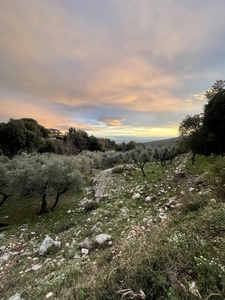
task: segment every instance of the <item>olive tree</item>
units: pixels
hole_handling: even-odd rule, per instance
[[[81,189],[83,185],[84,179],[83,175],[81,173],[78,169],[79,167],[79,163],[77,159],[73,156],[68,157],[62,156],[54,156],[55,157],[52,157],[51,167],[48,167],[52,169],[51,170],[50,172],[54,174],[54,177],[50,179],[50,188],[53,192],[55,195],[55,201],[51,209],[53,211],[57,204],[60,196],[69,190],[76,191]]]
[[[144,169],[145,165],[153,159],[153,151],[151,147],[146,147],[142,145],[139,145],[134,148],[135,149],[128,151],[129,155],[130,161],[135,163],[141,170],[144,177],[146,176]]]
[[[103,158],[103,154],[99,151],[94,151],[84,150],[86,151],[82,151],[81,155],[86,157],[90,159],[89,163],[90,165],[90,173],[92,173],[92,170],[94,167],[98,169],[102,162]]]
[[[109,167],[114,167],[114,165],[124,163],[125,161],[125,156],[123,152],[109,151],[104,154],[104,158],[103,158],[105,163],[109,165],[111,166]]]
[[[32,155],[24,154],[14,159],[14,164],[17,168],[11,174],[11,185],[14,189],[18,197],[26,195],[36,195],[41,197],[41,206],[39,214],[47,213],[47,194],[54,194],[55,200],[52,210],[54,209],[58,202],[60,196],[70,189],[80,189],[83,183],[83,177],[78,169],[80,166],[78,160],[73,157],[61,156],[54,154],[34,154]]]

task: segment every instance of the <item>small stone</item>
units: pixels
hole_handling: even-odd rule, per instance
[[[47,299],[48,299],[54,295],[52,294],[54,293],[50,292],[44,297]]]
[[[32,266],[31,270],[36,271],[40,269],[41,267],[42,269],[42,265],[36,265]]]
[[[133,199],[139,199],[141,197],[140,193],[137,193],[133,195],[132,198]]]
[[[217,202],[216,199],[213,198],[212,197],[209,201],[214,204],[218,203]]]
[[[7,261],[9,259],[10,255],[9,253],[5,253],[4,255],[0,257],[0,261]]]
[[[82,247],[81,252],[82,254],[87,255],[88,255],[89,251],[89,249],[83,248]]]
[[[148,195],[145,199],[145,202],[151,202],[152,200],[153,199],[149,196]]]

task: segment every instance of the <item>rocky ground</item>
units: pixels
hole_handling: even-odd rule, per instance
[[[113,168],[101,172],[92,179],[92,185],[85,188],[82,198],[71,203],[55,216],[54,213],[37,217],[35,223],[29,220],[16,228],[0,231],[0,287],[1,299],[7,300],[32,299],[71,299],[63,287],[69,283],[72,275],[80,273],[86,264],[95,264],[101,254],[101,249],[106,249],[115,257],[122,255],[117,243],[122,239],[135,239],[154,228],[154,224],[170,222],[171,212],[180,208],[184,195],[191,193],[202,194],[211,192],[209,187],[205,186],[203,178],[198,175],[187,177],[185,166],[187,156],[182,156],[175,161],[172,167],[168,167],[162,170],[161,166],[157,165],[153,171],[149,170],[147,177],[143,179],[140,170],[133,166],[123,166],[121,173],[114,173]],[[156,176],[158,170],[160,174]]]

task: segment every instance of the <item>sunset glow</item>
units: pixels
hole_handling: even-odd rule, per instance
[[[89,135],[109,138],[118,141],[147,141],[178,136],[178,125],[186,115],[200,113],[205,103],[204,94],[218,79],[224,79],[225,59],[225,24],[224,19],[225,1],[211,0],[200,1],[152,0],[127,0],[123,1],[113,0],[106,1],[52,0],[1,0],[0,19],[0,122],[6,122],[11,118],[17,119],[25,117],[34,119],[47,128],[57,128],[64,132],[70,127],[78,128],[87,131]]]

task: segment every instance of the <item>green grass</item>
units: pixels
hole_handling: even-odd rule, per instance
[[[3,217],[1,221],[7,222],[12,225],[1,229],[0,233],[5,235],[0,239],[1,245],[6,245],[11,252],[20,252],[20,255],[11,256],[9,261],[2,262],[3,271],[0,271],[0,291],[4,300],[19,292],[24,299],[44,299],[47,293],[53,292],[55,299],[100,300],[106,299],[117,300],[140,299],[142,290],[147,299],[166,299],[170,300],[191,299],[197,299],[189,290],[190,284],[194,281],[203,299],[225,299],[225,206],[222,198],[218,199],[215,188],[205,193],[208,187],[208,183],[201,189],[203,193],[198,194],[199,190],[190,191],[191,186],[195,188],[194,179],[209,170],[214,162],[211,158],[197,156],[195,167],[191,166],[190,160],[183,164],[184,157],[177,158],[172,166],[167,165],[163,167],[159,164],[147,164],[145,168],[146,178],[139,169],[121,172],[119,166],[111,176],[111,180],[105,180],[106,188],[105,192],[112,195],[91,204],[81,207],[80,202],[86,195],[90,200],[94,194],[87,196],[84,191],[76,194],[68,193],[62,196],[55,211],[40,216],[36,215],[40,204],[38,199],[31,198],[18,201],[9,198],[0,211]],[[87,257],[81,255],[79,243],[87,238],[91,241],[98,232],[93,229],[95,224],[104,233],[112,234],[112,245],[91,249]],[[47,234],[54,239],[58,238],[62,244],[60,248],[54,247],[43,256],[39,256],[36,251]],[[180,205],[165,212],[164,208],[169,198],[176,195]],[[186,177],[178,181],[174,179],[175,169],[181,165]],[[160,209],[163,209],[168,218],[163,223],[159,217]],[[36,271],[27,271],[35,264],[42,265],[41,269]],[[155,196],[155,200],[149,203],[145,202],[146,196]],[[140,192],[140,199],[132,199],[133,194]],[[86,188],[91,184],[90,175],[87,175]],[[212,202],[210,198],[216,198],[217,202]],[[22,255],[22,251],[31,253]],[[147,223],[150,218],[153,222]]]

